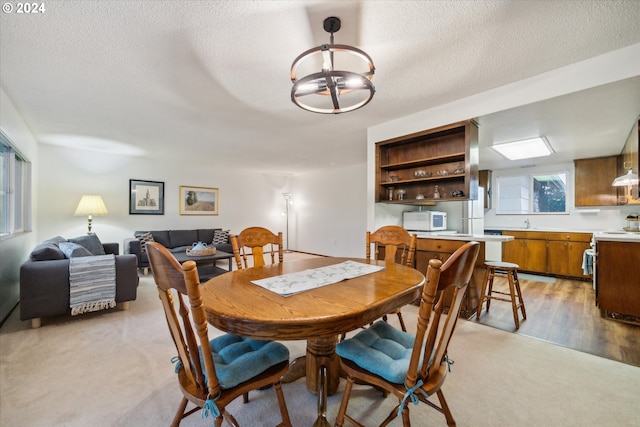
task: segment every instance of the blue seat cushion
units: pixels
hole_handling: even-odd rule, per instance
[[[287,347],[278,342],[249,339],[229,334],[225,334],[210,341],[211,348],[219,382],[222,389],[227,389],[233,387],[254,377],[271,367],[289,359],[289,351]],[[204,362],[200,353],[201,363],[204,371]]]
[[[413,348],[415,336],[395,328],[383,320],[375,323],[370,327],[359,332],[353,337],[345,340],[337,345],[336,352],[342,358],[350,360],[360,367],[393,383],[400,384],[404,382]]]

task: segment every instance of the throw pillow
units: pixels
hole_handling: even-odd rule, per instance
[[[65,259],[65,254],[61,251],[59,247],[59,243],[53,243],[45,241],[34,248],[30,255],[30,260],[33,261],[60,260]]]
[[[59,249],[64,253],[66,258],[79,257],[90,256],[94,256],[88,249],[81,245],[73,242],[68,241],[59,243]]]
[[[146,243],[149,242],[154,242],[154,238],[151,232],[146,232],[144,233],[138,233],[134,235],[140,242],[141,249],[141,253],[145,253],[146,251]]]
[[[229,238],[230,230],[214,230],[214,234],[212,244],[216,245],[217,244],[221,244],[228,243]]]
[[[100,240],[96,234],[89,234],[87,235],[78,237],[70,239],[68,239],[69,242],[76,243],[82,246],[88,250],[92,255],[104,255],[106,254]]]

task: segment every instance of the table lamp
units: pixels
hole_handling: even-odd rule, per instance
[[[107,209],[101,196],[97,195],[83,195],[80,201],[74,214],[74,216],[81,216],[88,215],[88,230],[87,234],[92,234],[92,216],[103,216],[108,214]]]

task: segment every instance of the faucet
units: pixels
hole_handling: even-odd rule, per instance
[[[523,228],[528,229],[530,228],[530,221],[527,217],[527,219],[525,219],[524,224],[525,222],[525,227]]]

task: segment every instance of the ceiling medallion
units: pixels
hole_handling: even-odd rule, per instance
[[[294,60],[291,69],[291,80],[293,84],[291,95],[292,102],[301,108],[312,112],[326,114],[337,114],[352,111],[364,106],[372,99],[375,92],[375,88],[371,81],[375,70],[373,62],[369,55],[360,49],[347,45],[333,44],[334,38],[333,34],[339,30],[341,25],[340,19],[336,17],[329,17],[324,20],[324,30],[330,33],[330,43],[319,46],[305,51]],[[311,72],[304,77],[298,78],[298,73]],[[362,71],[345,71],[349,69],[358,69]],[[319,69],[319,72],[312,72]]]

